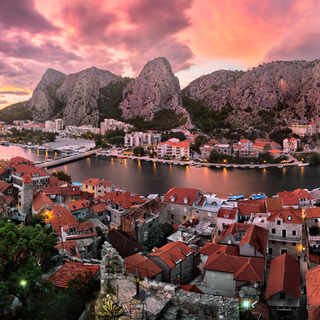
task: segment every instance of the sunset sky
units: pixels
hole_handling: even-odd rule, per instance
[[[261,63],[276,60],[311,60],[320,58],[320,1],[314,0],[132,0],[113,1],[93,0],[88,1],[74,0],[0,0],[0,108],[15,102],[27,100],[47,68],[53,68],[68,74],[93,66],[110,71],[116,74],[131,77],[137,76],[146,62],[160,56],[166,57],[170,62],[174,72],[178,77],[182,87],[201,75],[210,73],[219,69],[238,69],[247,70]]]

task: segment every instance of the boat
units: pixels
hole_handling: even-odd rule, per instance
[[[201,165],[197,165],[199,164],[195,165],[195,168],[201,168]]]
[[[260,165],[259,168],[262,169],[269,167],[266,165]]]
[[[309,166],[309,163],[302,163],[297,165],[300,167]]]
[[[228,201],[235,201],[244,199],[244,195],[232,195],[234,196],[229,196],[228,199]]]
[[[278,168],[283,168],[283,165],[279,165],[281,166],[278,166]]]
[[[221,168],[221,166],[219,165],[214,166],[217,168]]]
[[[247,169],[249,167],[245,165],[241,165],[240,168],[243,169]]]
[[[264,199],[268,197],[264,194],[265,193],[260,192],[256,194],[251,194],[249,197],[249,199],[253,200]]]
[[[233,168],[238,168],[240,166],[238,165],[233,165]]]

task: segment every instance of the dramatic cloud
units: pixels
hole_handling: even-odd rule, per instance
[[[0,100],[0,104],[8,104],[9,102],[10,101],[4,100]]]
[[[59,30],[55,27],[36,10],[35,5],[33,0],[0,0],[1,7],[0,14],[0,29],[20,29],[32,33],[37,33],[57,31]]]
[[[30,95],[30,92],[24,91],[0,91],[0,94],[7,94],[20,96],[25,95]]]

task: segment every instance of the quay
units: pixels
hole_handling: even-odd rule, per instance
[[[97,152],[96,148],[95,150],[91,150],[83,153],[81,153],[74,155],[69,156],[59,159],[48,161],[46,161],[40,164],[36,164],[37,167],[42,168],[50,168],[62,165],[68,163],[72,162],[88,157],[97,153]]]

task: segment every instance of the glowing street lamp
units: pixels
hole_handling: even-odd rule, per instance
[[[27,283],[27,281],[25,280],[21,280],[20,282],[20,286],[25,287],[26,287]]]
[[[242,304],[243,308],[248,309],[249,309],[250,305],[250,302],[247,300],[243,300]]]

